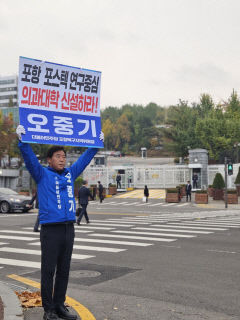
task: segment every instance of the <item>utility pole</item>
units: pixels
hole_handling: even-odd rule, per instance
[[[227,164],[227,157],[224,158],[225,170],[225,193],[224,191],[225,195],[225,208],[229,207],[228,206],[228,202],[227,187],[227,179],[228,175]]]

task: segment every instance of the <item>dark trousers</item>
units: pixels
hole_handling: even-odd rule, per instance
[[[43,307],[45,311],[53,310],[58,305],[63,305],[65,300],[69,276],[70,265],[74,240],[74,227],[73,223],[68,224],[42,225],[40,235],[42,257],[41,255],[41,294]],[[53,280],[55,275],[55,281]],[[53,287],[53,282],[54,284],[54,290]]]
[[[39,226],[39,214],[38,214],[35,222],[34,229],[34,230],[38,230]]]
[[[117,181],[117,190],[118,188],[121,189],[121,182],[119,181]]]
[[[103,193],[99,193],[100,204],[101,202],[102,204],[103,198],[104,200]]]
[[[80,214],[77,220],[77,222],[78,222],[80,223],[83,216],[83,214],[87,222],[89,222],[89,218],[87,212],[87,205],[89,204],[81,204],[82,209],[81,210]]]
[[[191,202],[191,192],[186,192],[186,201],[188,201],[188,196]]]

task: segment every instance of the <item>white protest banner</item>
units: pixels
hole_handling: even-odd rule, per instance
[[[26,133],[23,137],[23,142],[76,146],[93,147],[103,148],[103,142],[98,139],[101,131],[100,102],[101,72],[69,66],[22,57],[20,57],[19,66],[19,81],[18,88],[19,110],[20,124],[24,126]]]

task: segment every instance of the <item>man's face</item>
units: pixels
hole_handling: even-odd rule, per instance
[[[58,171],[63,170],[66,164],[66,156],[63,150],[59,150],[59,151],[54,152],[52,157],[47,159],[48,161],[49,166]]]

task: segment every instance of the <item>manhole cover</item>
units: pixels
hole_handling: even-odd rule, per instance
[[[70,277],[73,278],[84,278],[93,277],[97,277],[101,275],[101,273],[96,271],[82,270],[78,270],[74,271],[71,271],[70,273]]]

